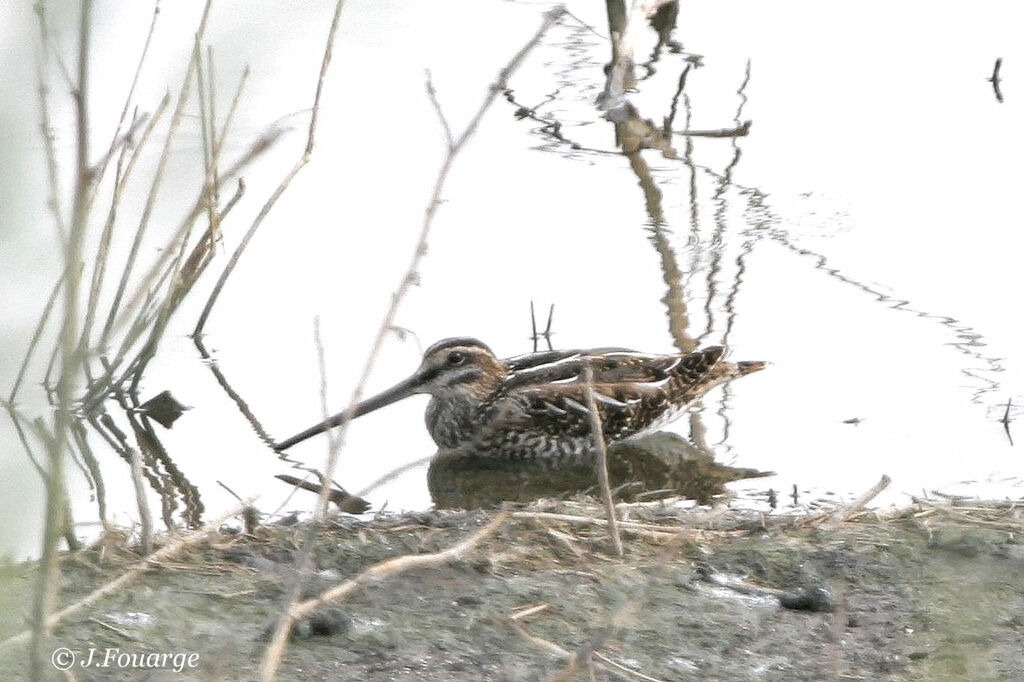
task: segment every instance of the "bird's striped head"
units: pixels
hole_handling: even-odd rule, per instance
[[[417,384],[416,393],[427,393],[436,396],[454,393],[469,394],[479,398],[495,390],[504,378],[508,370],[485,343],[470,337],[453,337],[436,342],[425,351],[421,364],[414,376]]]

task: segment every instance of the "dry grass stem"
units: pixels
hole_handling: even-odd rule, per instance
[[[435,456],[431,454],[395,468],[376,479],[355,494],[356,497],[364,497],[381,486],[395,479],[408,471],[415,469],[428,464]]]
[[[546,639],[530,634],[515,620],[510,618],[502,620],[524,641],[558,658],[567,659],[567,667],[552,679],[570,679],[581,669],[581,665],[592,657],[597,658],[602,662],[595,665],[618,678],[623,679],[640,679],[652,682],[664,682],[656,678],[650,677],[615,662],[594,650],[606,641],[614,631],[614,627],[609,629],[606,635],[584,646],[580,651],[572,652]],[[631,606],[626,608],[631,611]]]
[[[150,47],[160,13],[160,0],[155,0],[152,18],[130,87],[123,106],[109,149],[97,166],[95,173],[97,178],[102,178],[105,174],[109,161],[113,156],[118,145],[124,143],[121,133],[133,100],[134,96]],[[97,184],[89,198],[89,208],[95,199],[98,186]]]
[[[88,442],[87,433],[83,422],[77,420],[72,426],[72,434],[77,448],[88,471],[88,478],[94,486],[99,519],[105,533],[113,530],[107,515],[105,484],[101,474],[99,463]]]
[[[603,429],[597,407],[593,389],[593,372],[589,362],[584,366],[583,375],[586,401],[590,423],[590,427],[596,458],[595,465],[605,510],[609,535],[615,554],[619,557],[623,557],[623,549],[615,515],[615,508],[610,489],[607,465],[607,451],[603,435]]]
[[[11,389],[6,405],[10,410],[15,406],[17,396],[34,352],[39,342],[56,302],[58,296],[67,278],[67,269],[65,269],[51,291],[39,320],[34,330],[21,365]]]
[[[47,10],[45,2],[41,0],[35,7],[40,33],[40,57],[37,69],[38,92],[40,108],[40,131],[43,138],[46,161],[48,187],[49,191],[48,206],[53,216],[60,242],[66,246],[68,237],[66,224],[61,210],[59,174],[49,102],[49,63],[53,54],[52,37],[47,20]]]
[[[625,521],[618,521],[616,526],[623,531],[651,537],[676,537],[682,534],[727,534],[729,531],[716,531],[677,526],[664,526]],[[524,512],[512,512],[513,518],[522,519],[532,519],[571,523],[579,525],[587,525],[605,527],[609,524],[607,520],[586,516],[582,516],[544,512]]]
[[[883,474],[879,481],[872,487],[850,503],[842,507],[837,511],[823,514],[811,520],[811,522],[828,518],[831,525],[839,525],[861,510],[873,499],[881,492],[890,485],[892,479],[887,475]]]
[[[509,516],[507,512],[501,512],[483,527],[464,541],[445,550],[430,554],[406,555],[375,564],[358,575],[324,592],[316,598],[290,604],[284,619],[285,627],[282,632],[275,631],[274,636],[264,653],[261,669],[261,678],[267,681],[274,678],[277,666],[283,654],[288,634],[294,622],[326,604],[339,601],[358,588],[372,582],[385,579],[416,568],[433,567],[458,559],[494,532]]]
[[[129,451],[131,477],[135,491],[137,506],[140,517],[140,542],[144,554],[149,554],[152,550],[153,524],[147,500],[145,486],[143,481],[141,455],[138,449],[132,447]]]
[[[51,631],[49,619],[57,600],[58,584],[58,541],[69,530],[65,526],[70,517],[65,482],[64,460],[70,437],[76,380],[83,357],[77,350],[79,293],[82,269],[79,265],[83,248],[87,219],[87,196],[94,181],[89,166],[89,130],[88,111],[92,0],[82,0],[79,19],[77,84],[73,92],[76,121],[76,170],[71,222],[65,252],[64,309],[58,344],[60,359],[60,373],[56,388],[57,409],[53,421],[53,438],[47,441],[47,470],[45,478],[46,506],[42,546],[32,611],[32,638],[30,650],[30,665],[33,679],[39,679],[48,674],[47,640]],[[41,19],[46,14],[41,8],[38,13]]]
[[[517,621],[547,610],[551,607],[549,603],[543,603],[527,607],[517,611],[508,617],[513,621]]]
[[[104,584],[80,600],[62,609],[48,618],[45,626],[51,629],[71,616],[125,587],[151,567],[172,558],[187,548],[197,545],[217,530],[228,519],[241,513],[245,507],[251,505],[255,498],[249,498],[201,528],[193,532],[174,540],[164,547],[144,558],[113,580]],[[0,648],[22,642],[29,638],[31,632],[25,631],[0,642]]]
[[[79,346],[85,352],[89,347],[89,342],[96,314],[99,308],[99,297],[101,293],[111,250],[110,249],[119,208],[128,182],[131,177],[143,150],[147,147],[156,126],[162,119],[170,102],[170,95],[165,95],[149,119],[125,166],[124,159],[129,149],[127,144],[123,145],[116,169],[113,188],[106,220],[98,245],[93,264],[93,272],[88,303]],[[99,353],[107,353],[106,339],[100,341]]]
[[[620,664],[599,652],[595,651],[591,653],[593,657],[598,659],[611,668],[634,679],[642,680],[646,682],[664,682],[663,680],[649,676]]]

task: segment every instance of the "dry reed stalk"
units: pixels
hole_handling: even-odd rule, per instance
[[[433,459],[434,455],[432,454],[407,463],[397,467],[376,479],[354,495],[361,498],[385,484],[393,480],[406,472],[427,464]]]
[[[60,374],[56,388],[57,410],[54,416],[53,438],[47,440],[48,465],[45,478],[46,510],[39,571],[33,600],[30,657],[30,671],[33,679],[42,679],[48,672],[47,641],[51,632],[49,617],[55,606],[58,588],[58,543],[70,519],[65,486],[64,457],[70,438],[75,387],[74,383],[83,359],[77,348],[78,307],[81,276],[80,263],[88,214],[87,197],[94,180],[88,163],[89,152],[88,98],[89,94],[89,59],[91,52],[91,22],[92,0],[82,0],[79,20],[77,81],[74,92],[76,127],[76,163],[72,218],[68,232],[65,252],[64,309],[59,338]],[[38,12],[41,19],[45,16],[45,9]]]
[[[276,631],[265,651],[261,664],[261,680],[273,680],[287,641],[287,636],[294,622],[322,606],[343,599],[356,589],[371,582],[385,579],[416,568],[435,567],[459,558],[493,533],[508,517],[508,512],[502,512],[464,541],[445,550],[430,554],[404,555],[375,564],[355,577],[327,590],[314,598],[299,602],[290,603],[282,619],[285,625],[282,637]]]
[[[615,508],[610,489],[607,465],[607,451],[603,435],[603,430],[594,395],[593,386],[593,371],[588,361],[583,369],[586,404],[589,415],[591,435],[596,455],[595,465],[606,515],[608,532],[616,556],[621,558],[624,554],[615,514]]]
[[[617,521],[617,527],[623,531],[643,535],[670,537],[676,537],[685,533],[692,533],[696,535],[713,535],[726,536],[734,534],[730,531],[719,531],[691,528],[680,526],[664,526],[625,521]],[[585,516],[580,516],[547,512],[513,512],[512,517],[518,519],[531,519],[570,523],[579,525],[608,526],[608,520]]]
[[[95,175],[98,179],[104,177],[108,165],[116,149],[125,140],[120,136],[128,113],[131,109],[131,105],[152,40],[160,12],[160,0],[155,0],[152,17],[143,48],[140,55],[133,78],[114,132],[109,149],[97,166]],[[98,189],[98,183],[94,188],[89,200],[89,207],[94,202]]]
[[[10,410],[14,410],[18,394],[32,357],[55,305],[58,296],[67,278],[67,269],[65,268],[51,291],[32,336],[5,405]]]
[[[835,527],[840,525],[862,509],[892,482],[888,475],[883,474],[878,482],[849,504],[845,505],[836,511],[825,512],[806,519],[804,523],[809,524],[827,520],[830,526]]]

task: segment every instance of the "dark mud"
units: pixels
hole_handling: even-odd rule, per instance
[[[580,672],[564,679],[589,679],[585,660],[594,663],[594,679],[643,679],[616,666],[660,680],[1024,680],[1024,563],[1020,511],[1011,506],[973,503],[957,509],[918,506],[882,519],[868,513],[841,525],[808,522],[807,517],[762,517],[756,513],[633,505],[622,508],[630,520],[642,524],[624,535],[625,558],[611,558],[603,528],[522,515],[523,511],[602,517],[593,505],[567,502],[526,507],[462,559],[435,569],[417,570],[365,586],[303,628],[288,648],[278,678],[284,680],[530,680],[555,678],[568,664],[549,644],[579,654]],[[196,653],[197,668],[170,669],[73,668],[77,680],[255,680],[266,630],[278,612],[302,529],[264,526],[255,537],[220,535],[203,547],[162,565],[58,628],[54,644],[82,656],[115,648],[128,653]],[[322,535],[317,549],[315,590],[351,577],[372,564],[398,555],[436,552],[462,540],[493,517],[494,511],[420,513],[362,522],[340,518]],[[102,556],[92,549],[63,559],[61,604],[71,603],[122,572],[132,557],[124,550]],[[24,629],[31,581],[26,566],[7,566],[2,572],[0,639]],[[0,646],[0,680],[26,679],[25,646]],[[671,533],[652,533],[648,525],[669,525]],[[509,617],[535,605],[539,610],[512,621]]]

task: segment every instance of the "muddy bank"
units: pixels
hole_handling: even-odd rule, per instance
[[[604,529],[570,517],[602,518],[598,509],[582,501],[519,506],[498,531],[461,559],[438,568],[410,572],[363,587],[301,629],[287,651],[278,679],[443,680],[526,680],[551,678],[567,667],[560,649],[592,662],[596,679],[653,679],[790,680],[855,679],[930,680],[939,679],[1024,680],[1024,546],[1018,543],[1023,522],[1013,505],[969,502],[957,506],[918,506],[884,518],[868,512],[838,526],[797,516],[764,517],[753,512],[677,508],[671,504],[623,505],[625,558],[611,558]],[[300,527],[264,526],[252,537],[222,533],[200,548],[161,565],[57,629],[54,647],[67,647],[81,659],[93,651],[94,666],[73,668],[77,680],[254,679],[262,649],[261,634],[278,611],[302,534]],[[494,516],[494,512],[422,512],[364,522],[340,517],[323,534],[317,548],[315,590],[351,577],[374,563],[399,555],[435,552],[459,542]],[[127,550],[110,547],[64,558],[61,603],[69,604],[121,573],[134,558]],[[23,630],[31,579],[24,565],[3,568],[1,638]],[[111,648],[125,654],[197,654],[176,673],[169,658],[158,669],[94,665]],[[25,679],[24,646],[0,647],[0,680]],[[582,663],[577,679],[589,679]]]

